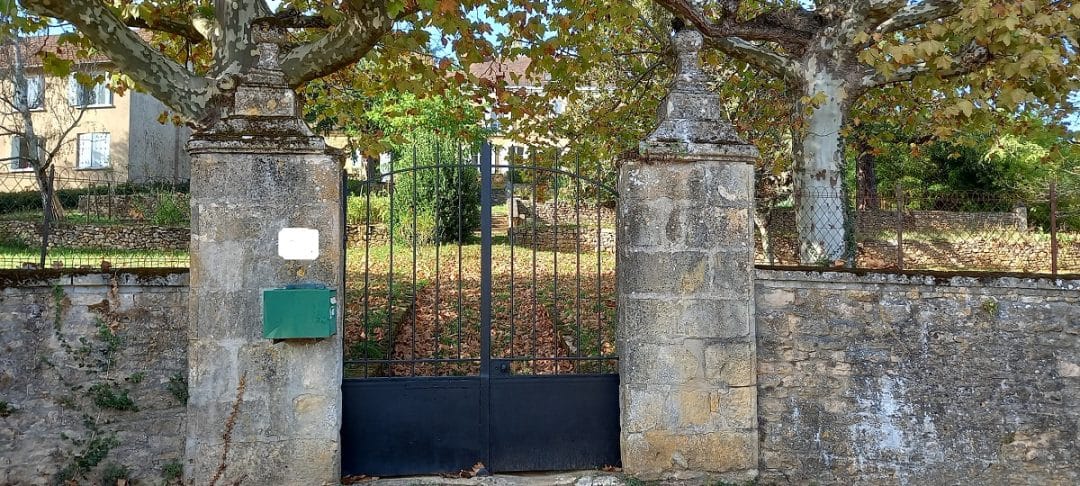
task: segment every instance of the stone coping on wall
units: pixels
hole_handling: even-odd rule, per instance
[[[816,281],[824,283],[847,284],[935,285],[940,286],[970,287],[974,286],[1055,290],[1080,290],[1080,274],[1058,275],[1036,275],[1020,273],[983,272],[907,271],[851,269],[837,268],[824,269],[816,267],[782,267],[757,265],[756,270],[756,280],[777,282],[786,281]]]
[[[187,287],[189,283],[189,271],[183,268],[148,268],[146,269],[128,269],[111,272],[89,269],[84,270],[62,269],[22,270],[23,269],[0,270],[0,290],[7,288],[66,286],[92,286],[111,285],[115,279],[117,285],[124,286]]]

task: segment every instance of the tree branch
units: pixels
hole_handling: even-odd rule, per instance
[[[143,18],[128,18],[123,19],[125,24],[130,27],[141,28],[154,31],[172,34],[180,37],[194,44],[205,42],[206,38],[196,29],[192,23],[177,21],[172,19],[160,18],[149,21]]]
[[[961,9],[961,2],[957,0],[925,0],[920,3],[909,5],[901,9],[888,19],[877,26],[876,32],[885,34],[899,31],[956,14]]]
[[[707,44],[720,50],[726,54],[764,70],[790,83],[799,81],[800,66],[798,62],[766,46],[758,45],[736,37],[728,37],[717,39],[708,39]]]
[[[846,9],[845,17],[858,20],[856,22],[852,22],[848,28],[849,32],[856,31],[868,31],[874,29],[893,16],[899,11],[907,6],[907,0],[855,0],[850,3]]]
[[[231,0],[214,0],[215,17],[210,37],[213,49],[215,70],[213,74],[218,77],[224,74],[241,72],[254,63],[254,44],[251,39],[250,30],[254,20],[272,15],[264,0],[241,1]]]
[[[395,18],[391,18],[386,11],[384,2],[362,2],[355,0],[348,2],[350,14],[345,21],[335,26],[320,39],[293,49],[281,57],[281,65],[287,81],[292,86],[298,86],[308,81],[327,75],[355,62],[367,54],[382,37],[390,31],[395,21],[416,12],[417,7],[415,2],[410,2],[409,7]]]
[[[195,75],[146,44],[136,33],[132,31],[108,8],[97,0],[23,0],[23,6],[35,12],[67,20],[74,25],[109,57],[119,70],[133,79],[144,89],[168,106],[192,120],[199,121],[208,115],[207,110],[211,98],[218,90],[206,79]]]
[[[992,60],[992,56],[986,48],[977,44],[973,44],[957,57],[952,67],[941,70],[934,70],[925,62],[904,66],[887,76],[875,69],[871,69],[863,76],[861,84],[864,88],[870,88],[883,86],[895,83],[909,81],[919,75],[932,72],[937,76],[944,78],[956,77],[970,73],[986,65]]]
[[[273,27],[286,29],[293,28],[297,29],[304,28],[328,28],[332,26],[323,16],[302,15],[298,9],[290,6],[284,10],[269,16],[259,18],[254,21],[254,23]]]
[[[737,8],[738,2],[726,1],[723,8],[727,13],[717,21],[711,20],[689,0],[657,0],[655,1],[670,11],[676,16],[689,21],[707,38],[719,39],[726,37],[737,37],[749,41],[766,41],[801,47],[806,46],[821,27],[820,19],[813,13],[800,8],[784,10],[772,10],[746,21],[737,21],[730,9]]]

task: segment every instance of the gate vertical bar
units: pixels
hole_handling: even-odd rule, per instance
[[[897,235],[897,266],[898,270],[904,270],[904,264],[903,231],[903,215],[905,203],[903,190],[900,184],[898,182],[895,187],[895,202],[897,210],[897,225],[896,229]]]
[[[1058,273],[1058,257],[1059,250],[1057,226],[1057,215],[1058,209],[1056,183],[1052,181],[1049,188],[1050,206],[1050,226],[1051,248],[1051,274],[1056,277]]]
[[[485,141],[480,148],[481,208],[481,273],[480,306],[480,371],[481,387],[480,392],[481,404],[480,413],[481,417],[480,432],[482,439],[481,451],[486,465],[491,463],[491,302],[492,280],[492,171],[491,148]]]

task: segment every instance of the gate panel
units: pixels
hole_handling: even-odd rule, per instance
[[[519,376],[492,377],[491,384],[492,421],[491,468],[496,471],[528,471],[551,470],[555,464],[560,470],[581,469],[598,469],[606,466],[620,464],[619,433],[618,375],[612,374],[601,375]]]
[[[477,432],[480,421],[480,377],[418,377],[359,380],[350,378],[343,383],[343,417],[342,440],[345,452],[342,463],[342,475],[396,476],[465,470],[471,468],[481,456],[482,441]]]
[[[344,397],[343,472],[384,476],[456,472],[482,462],[492,472],[579,469],[619,464],[617,356],[614,345],[614,208],[600,205],[601,200],[614,202],[614,191],[599,181],[599,164],[593,178],[583,176],[579,162],[568,168],[555,152],[546,159],[537,154],[500,163],[486,147],[474,154],[437,145],[426,160],[414,151],[380,179],[355,186],[346,211],[353,241],[348,242]],[[594,198],[593,208],[581,209],[587,198]]]

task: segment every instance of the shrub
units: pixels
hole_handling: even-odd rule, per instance
[[[395,236],[413,240],[419,243],[434,243],[458,242],[467,240],[479,226],[480,216],[480,201],[479,170],[465,158],[458,161],[459,146],[455,144],[444,144],[428,140],[417,145],[405,160],[398,160],[395,164],[393,195],[394,206],[391,224]],[[413,234],[413,223],[415,217],[417,231]]]
[[[150,219],[153,224],[161,226],[179,226],[187,223],[188,220],[187,209],[182,198],[171,192],[166,192],[160,194],[156,208]]]
[[[381,195],[356,195],[358,196],[348,196],[347,201],[346,220],[348,224],[353,225],[385,223],[389,221],[390,204],[390,200],[389,196]]]
[[[189,391],[186,376],[180,373],[177,373],[169,378],[169,381],[166,387],[170,394],[181,404],[186,404],[189,398]]]
[[[128,467],[111,463],[104,466],[102,473],[101,482],[102,486],[116,486],[120,480],[130,480],[131,471]]]
[[[173,461],[164,465],[162,469],[162,477],[167,483],[170,482],[181,479],[183,470],[183,466],[181,462],[177,461]]]

